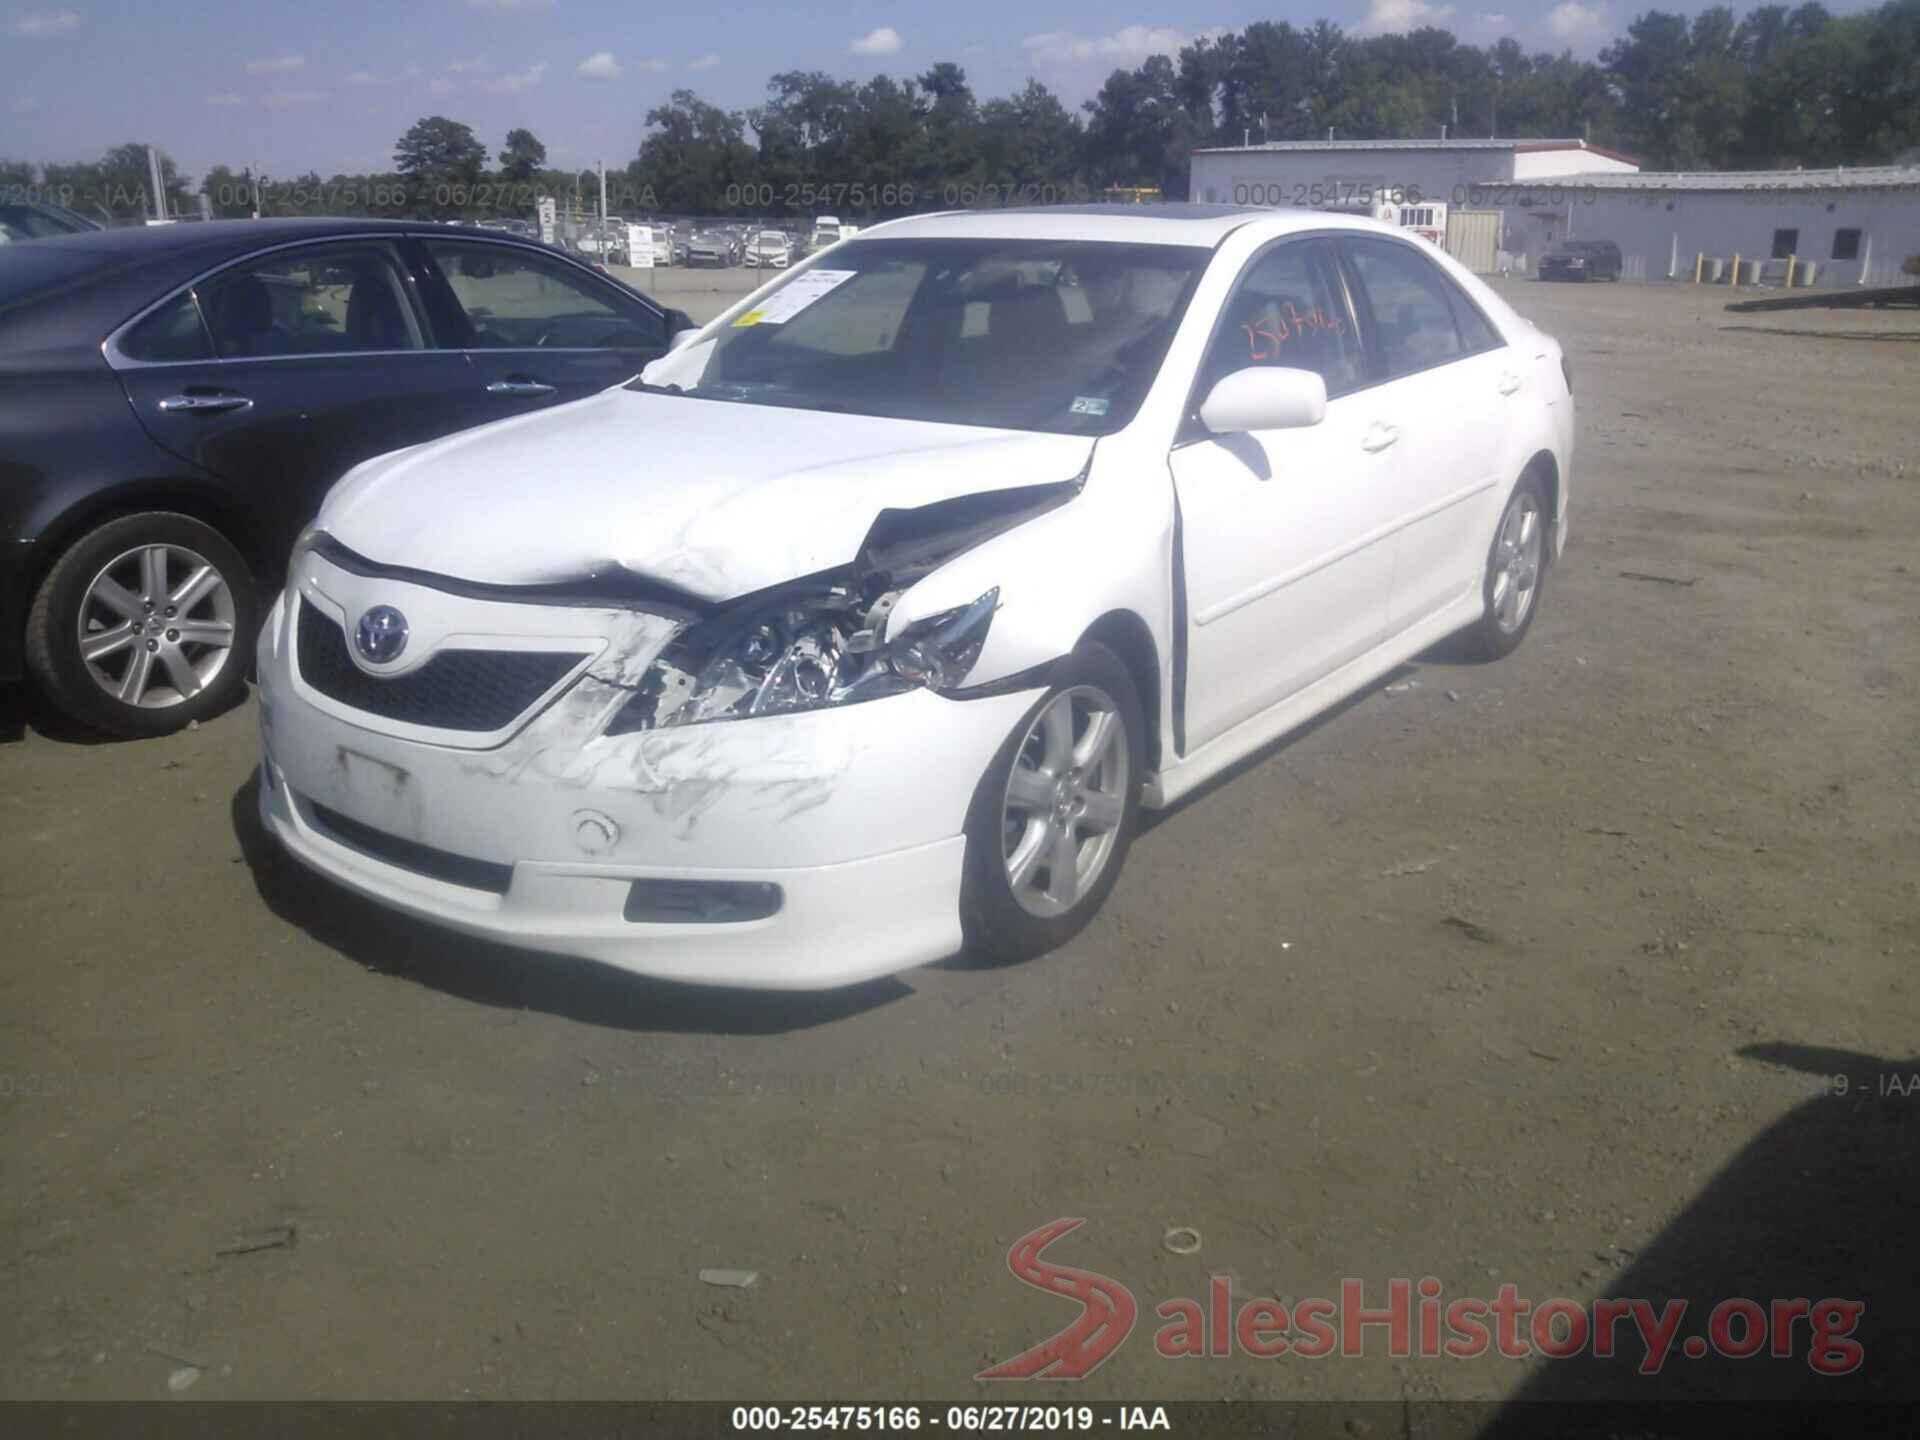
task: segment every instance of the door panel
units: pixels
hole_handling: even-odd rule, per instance
[[[256,507],[258,529],[268,556],[281,557],[337,478],[364,459],[440,436],[471,422],[464,411],[475,382],[464,356],[424,348],[422,321],[411,297],[411,284],[390,245],[357,240],[299,247],[224,271],[196,289],[216,358],[117,366],[136,417],[158,443],[182,458],[236,484]]]
[[[668,338],[664,316],[640,298],[564,258],[485,241],[431,236],[418,240],[428,270],[424,278],[436,310],[438,345],[464,350],[474,371],[479,419],[497,419],[577,399],[632,377],[666,350]]]
[[[1353,280],[1353,296],[1373,343],[1381,403],[1394,414],[1402,434],[1384,482],[1396,525],[1394,595],[1388,618],[1389,631],[1406,628],[1454,602],[1480,583],[1493,520],[1488,508],[1498,477],[1502,416],[1510,401],[1499,392],[1504,381],[1521,379],[1522,371],[1497,335],[1433,261],[1412,244],[1388,239],[1342,241]]]
[[[1198,397],[1225,375],[1254,364],[1313,369],[1327,382],[1330,398],[1324,420],[1309,427],[1194,438],[1174,451],[1169,460],[1180,505],[1187,616],[1185,748],[1188,752],[1334,670],[1379,643],[1388,612],[1392,574],[1390,475],[1397,446],[1390,397],[1364,388],[1364,358],[1331,251],[1320,241],[1293,241],[1271,248],[1252,260],[1224,311],[1195,388]]]
[[[463,356],[426,351],[373,358],[346,355],[228,362],[213,366],[143,368],[120,375],[137,416],[160,443],[183,458],[240,485],[257,508],[268,553],[282,558],[334,482],[363,460],[446,434],[466,424],[464,395],[475,383]],[[216,411],[165,408],[167,400],[198,397],[245,400],[244,408]]]

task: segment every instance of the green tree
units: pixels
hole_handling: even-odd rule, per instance
[[[405,177],[418,209],[444,210],[459,207],[463,190],[472,188],[482,176],[488,152],[469,126],[438,115],[418,120],[397,143],[394,155],[396,170]]]
[[[507,133],[504,144],[499,154],[500,168],[503,179],[516,183],[527,183],[547,162],[547,148],[529,129],[515,128]]]

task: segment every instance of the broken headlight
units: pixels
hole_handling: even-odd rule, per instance
[[[684,633],[650,667],[633,698],[617,714],[605,733],[612,735],[690,724],[796,712],[860,702],[922,688],[946,691],[962,683],[981,652],[999,598],[997,586],[969,605],[921,619],[890,640],[880,640],[898,593],[892,590],[867,601],[843,591],[791,597],[759,607],[739,618],[715,618]]]

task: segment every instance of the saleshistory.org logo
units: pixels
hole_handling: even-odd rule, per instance
[[[1362,1280],[1342,1279],[1339,1300],[1309,1299],[1290,1304],[1271,1298],[1235,1299],[1231,1277],[1214,1276],[1206,1303],[1178,1297],[1159,1303],[1154,1313],[1165,1323],[1152,1339],[1156,1354],[1169,1359],[1231,1358],[1237,1351],[1250,1358],[1362,1356],[1368,1332],[1383,1333],[1390,1357],[1473,1359],[1492,1354],[1509,1359],[1614,1358],[1619,1339],[1642,1346],[1639,1375],[1657,1375],[1676,1351],[1690,1360],[1708,1357],[1791,1359],[1803,1349],[1808,1368],[1824,1376],[1850,1375],[1864,1363],[1864,1347],[1851,1338],[1866,1308],[1862,1302],[1839,1299],[1725,1299],[1711,1308],[1705,1335],[1679,1336],[1690,1302],[1604,1297],[1585,1303],[1558,1297],[1534,1304],[1505,1283],[1493,1300],[1465,1297],[1442,1302],[1442,1283],[1436,1278],[1388,1280],[1386,1305],[1367,1308]],[[1084,1223],[1083,1218],[1064,1218],[1042,1226],[1017,1240],[1007,1253],[1008,1270],[1023,1283],[1080,1305],[1080,1316],[1049,1339],[974,1376],[979,1380],[1079,1380],[1093,1373],[1119,1349],[1135,1327],[1139,1305],[1125,1285],[1110,1277],[1044,1259],[1046,1248]]]

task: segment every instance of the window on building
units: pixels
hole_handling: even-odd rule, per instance
[[[1799,233],[1797,228],[1780,228],[1773,232],[1772,259],[1787,259],[1797,254]]]
[[[1854,261],[1859,259],[1863,231],[1858,227],[1836,228],[1833,239],[1831,258],[1836,261]]]

